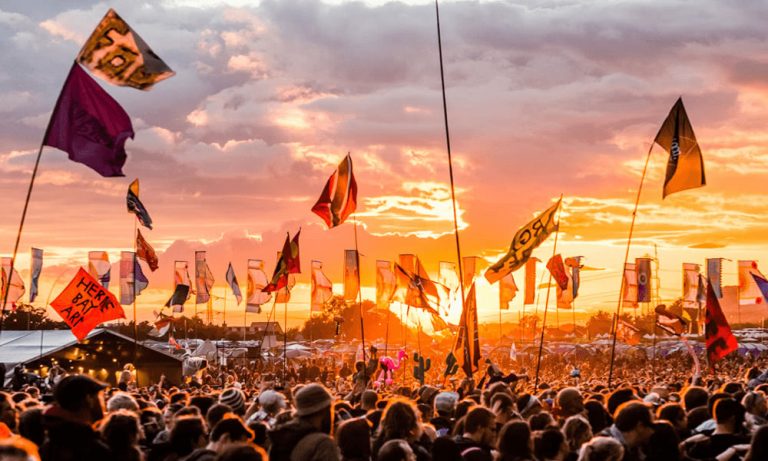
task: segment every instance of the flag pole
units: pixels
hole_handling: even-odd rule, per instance
[[[463,265],[460,246],[459,232],[457,216],[457,211],[455,195],[454,178],[452,163],[452,155],[449,128],[445,83],[441,34],[439,11],[439,1],[435,0],[435,6],[439,57],[443,110],[447,152],[451,192],[451,196],[454,226],[454,233],[456,245],[462,302],[463,304],[465,300],[465,293],[463,271]]]
[[[287,316],[288,300],[286,299],[284,306],[284,348],[283,371],[283,378],[284,386],[287,382],[287,334],[288,330],[287,321],[288,317]],[[286,290],[288,290],[287,285],[286,286]]]
[[[46,135],[40,145],[39,148],[28,188],[14,247],[10,265],[9,273],[3,291],[2,307],[0,311],[0,334],[2,334],[5,318],[7,301],[12,281],[14,268],[27,213],[36,176],[39,166],[44,145],[44,140],[47,136],[47,128]]]
[[[535,378],[534,393],[538,390],[539,379],[541,360],[543,349],[543,345],[546,327],[546,320],[547,316],[549,300],[551,289],[552,274],[550,270],[550,274],[548,280],[542,324],[542,328],[540,337],[540,341],[537,359]],[[559,223],[562,207],[562,203],[563,194],[560,195],[560,207],[558,207],[557,226],[553,248],[552,258],[556,255],[557,245],[559,234]]]
[[[363,362],[366,363],[365,341],[363,312],[362,299],[361,272],[360,258],[358,246],[358,234],[357,230],[358,226],[356,214],[353,214],[354,238],[357,273],[358,302],[359,304],[360,319],[361,335],[362,353]]]
[[[133,284],[132,288],[133,292],[133,310],[134,332],[134,346],[135,352],[137,349],[138,336],[137,317],[136,288],[136,279],[137,251],[138,218],[136,216],[134,220],[133,245],[133,265],[132,269],[133,279]]]
[[[653,141],[649,148],[646,158],[638,189],[633,211],[625,253],[624,262],[620,268],[621,278],[621,285],[617,305],[616,314],[613,320],[613,333],[608,380],[608,387],[610,390],[612,383],[615,356],[615,352],[617,337],[617,323],[620,315],[624,291],[624,270],[628,261],[631,242],[642,190],[654,144]]]

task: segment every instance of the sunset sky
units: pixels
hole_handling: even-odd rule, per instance
[[[87,250],[108,250],[114,263],[122,250],[132,249],[134,218],[125,209],[125,192],[133,178],[141,178],[141,197],[156,225],[143,234],[160,254],[160,269],[150,275],[150,288],[139,297],[140,318],[149,318],[170,295],[174,260],[194,260],[194,250],[206,250],[216,281],[214,294],[224,296],[226,265],[231,261],[245,291],[247,257],[264,259],[270,273],[286,232],[301,229],[302,274],[290,305],[292,324],[308,318],[309,260],[321,260],[330,279],[341,283],[343,250],[354,247],[352,223],[329,231],[310,210],[330,174],[348,151],[352,153],[359,190],[358,218],[364,297],[373,299],[375,259],[396,260],[398,253],[416,253],[436,279],[439,260],[456,261],[440,84],[434,4],[427,1],[231,1],[191,0],[94,2],[79,0],[40,2],[5,0],[0,8],[0,254],[11,253],[37,149],[72,60],[108,8],[112,6],[177,74],[146,92],[99,83],[128,111],[136,137],[127,143],[126,178],[104,178],[53,148],[45,148],[21,244],[19,266],[28,286],[29,246],[46,250],[39,305],[59,292],[87,257]],[[565,256],[583,255],[588,266],[602,270],[585,272],[577,309],[615,309],[629,224],[645,156],[656,133],[675,100],[682,95],[704,156],[707,186],[661,199],[667,153],[655,147],[642,195],[630,258],[659,252],[663,301],[681,296],[681,262],[704,263],[705,257],[724,257],[725,284],[736,283],[736,259],[766,260],[767,231],[765,179],[768,172],[768,38],[764,22],[768,9],[765,1],[545,1],[441,2],[444,62],[463,255],[478,255],[493,263],[506,251],[516,230],[564,194],[558,249]],[[498,290],[482,281],[478,288],[483,321],[498,319]],[[242,310],[228,294],[227,323],[242,324]],[[552,238],[534,253],[545,262],[552,254]],[[523,298],[519,295],[505,319],[516,319]],[[267,320],[264,315],[249,315],[248,321]],[[116,292],[118,269],[111,271]]]

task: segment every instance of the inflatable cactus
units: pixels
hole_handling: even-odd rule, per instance
[[[446,369],[444,373],[444,377],[449,377],[447,376],[453,375],[457,373],[459,368],[457,359],[453,353],[454,352],[450,352],[446,358],[445,362],[446,364]]]
[[[414,362],[415,362],[413,374],[415,378],[419,381],[421,385],[424,385],[426,372],[431,368],[431,361],[429,358],[425,358],[419,354],[415,352],[413,355]]]

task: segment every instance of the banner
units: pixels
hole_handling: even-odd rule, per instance
[[[333,295],[332,290],[332,283],[322,271],[322,262],[314,260],[311,263],[311,315],[315,316],[323,314],[325,303],[331,299]]]
[[[722,262],[723,258],[706,258],[707,276],[707,283],[710,284],[718,299],[722,299],[723,295],[722,290]]]
[[[246,312],[253,313],[261,313],[261,305],[270,301],[272,294],[261,291],[268,285],[267,275],[264,271],[264,265],[262,260],[254,259],[248,259],[247,288]]]
[[[438,283],[446,287],[448,291],[447,296],[442,297],[439,308],[441,315],[445,317],[449,316],[452,304],[456,302],[460,299],[459,281],[459,277],[457,269],[457,263],[442,261],[439,262]],[[477,257],[464,257],[465,265],[468,258],[473,259],[472,266],[474,269],[474,259]],[[465,272],[465,281],[466,277],[467,272]]]
[[[688,263],[683,263],[683,295],[682,299],[684,308],[694,308],[698,307],[697,302],[699,290],[699,273],[700,267],[698,264]]]
[[[53,308],[70,328],[78,341],[82,341],[93,328],[107,321],[126,318],[123,310],[114,295],[105,288],[94,278],[80,267],[76,276],[51,304]]]
[[[30,287],[29,300],[30,303],[34,302],[38,294],[38,284],[43,265],[43,249],[32,248],[31,251]]]
[[[724,315],[714,292],[710,287],[707,298],[706,308],[705,331],[707,357],[711,366],[738,348],[738,343]]]
[[[102,79],[114,85],[131,87],[142,90],[149,90],[155,83],[167,79],[175,74],[167,65],[146,43],[111,7],[84,44],[77,57],[77,61]]]
[[[580,272],[583,267],[581,263],[583,256],[576,256],[574,257],[569,257],[565,259],[564,263],[566,267],[571,269],[571,278],[570,282],[572,287],[572,295],[573,299],[577,298],[580,285]]]
[[[703,157],[692,127],[684,107],[682,98],[679,98],[663,123],[654,141],[666,150],[669,154],[663,191],[663,197],[679,191],[701,187],[706,184],[705,178]]]
[[[557,224],[555,221],[555,214],[560,206],[561,200],[557,202],[534,219],[516,232],[507,254],[485,272],[485,276],[489,283],[493,283],[497,281],[505,275],[523,266],[530,257],[534,249],[538,247],[551,233],[557,230]]]
[[[184,304],[189,297],[190,287],[185,284],[180,283],[175,286],[174,291],[170,299],[166,302],[165,306],[171,308],[174,313],[183,313]]]
[[[459,367],[464,370],[465,374],[470,377],[477,371],[481,353],[480,349],[477,307],[475,289],[474,283],[470,288],[464,303],[459,327],[457,341],[452,353],[456,357]]]
[[[359,283],[359,269],[358,265],[359,259],[358,254],[356,250],[345,250],[344,267],[344,294],[343,296],[345,301],[356,302],[360,288]]]
[[[622,290],[623,296],[622,307],[627,308],[637,308],[638,306],[637,298],[638,294],[637,275],[636,268],[634,263],[626,263],[624,270],[624,274]]]
[[[88,271],[90,275],[100,281],[101,284],[108,289],[111,276],[111,264],[109,260],[108,253],[105,251],[90,251],[88,254]]]
[[[464,282],[464,289],[467,291],[485,265],[485,261],[481,258],[476,256],[467,256],[462,258],[462,266]]]
[[[525,276],[524,299],[524,304],[527,305],[534,304],[536,293],[536,264],[540,259],[533,257],[528,260],[525,265]]]
[[[377,308],[385,310],[388,310],[395,293],[396,287],[396,282],[394,273],[392,271],[392,265],[390,261],[377,260],[376,265],[376,300]]]
[[[138,258],[144,260],[148,265],[153,272],[159,268],[158,262],[158,258],[154,250],[151,246],[144,238],[139,229],[137,229],[136,244],[136,253]]]
[[[765,278],[758,268],[757,261],[751,260],[739,260],[738,265],[739,297],[739,302],[741,305],[756,304],[762,303],[763,298],[758,286],[754,281],[752,274]]]
[[[215,281],[206,261],[206,251],[195,251],[196,293],[196,304],[200,304],[207,303],[210,298],[210,293]]]
[[[509,309],[509,304],[515,297],[518,290],[512,273],[510,273],[499,280],[499,307],[501,310],[505,310]]]
[[[638,302],[651,302],[652,285],[651,258],[637,258],[636,261],[638,288]]]

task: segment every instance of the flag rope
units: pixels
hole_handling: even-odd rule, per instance
[[[653,148],[654,143],[652,142],[647,154],[640,182],[638,189],[630,226],[626,249],[625,253],[624,262],[620,269],[621,277],[621,285],[618,298],[616,314],[613,320],[613,333],[608,380],[608,388],[611,389],[614,366],[618,319],[620,315],[624,292],[624,269],[628,261],[630,248],[640,199],[642,190]]]
[[[535,377],[534,394],[538,388],[541,360],[543,349],[543,345],[545,334],[549,299],[551,290],[552,273],[550,270],[548,279],[544,310],[542,322],[542,328],[540,338],[539,350],[538,351]],[[563,206],[562,202],[558,208],[557,225],[553,247],[552,257],[556,256],[557,245],[559,234],[560,215]],[[559,200],[562,201],[563,195],[562,193]]]

